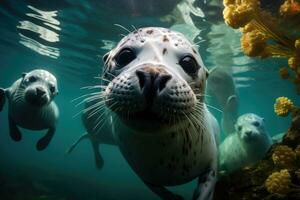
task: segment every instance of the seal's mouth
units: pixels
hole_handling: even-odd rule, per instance
[[[159,130],[172,127],[177,124],[177,125],[186,121],[184,117],[180,116],[173,117],[169,115],[167,116],[162,115],[154,112],[150,110],[143,110],[145,111],[141,111],[128,114],[117,114],[120,119],[128,126],[134,129],[140,130],[143,131],[148,131]]]
[[[250,143],[248,142],[253,142],[257,141],[257,140],[259,136],[258,134],[254,133],[250,134],[246,135],[248,134],[244,134],[242,138],[245,142]]]
[[[134,120],[149,121],[161,121],[163,120],[159,120],[159,116],[156,114],[148,110],[144,110],[146,111],[142,111],[134,113],[130,115],[129,115],[128,119],[130,120]]]
[[[28,89],[25,93],[25,98],[27,102],[33,106],[39,107],[44,106],[48,104],[49,104],[50,100],[48,96],[47,91],[44,90],[39,88],[34,88],[36,89]]]

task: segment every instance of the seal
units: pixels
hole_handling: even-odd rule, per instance
[[[239,117],[235,125],[236,132],[229,135],[225,139],[221,144],[219,149],[220,151],[219,157],[220,155],[220,172],[225,173],[230,173],[234,171],[239,168],[244,167],[248,165],[253,164],[262,159],[271,146],[272,144],[272,140],[270,136],[265,129],[264,119],[255,114],[251,113],[247,113]]]
[[[15,141],[21,141],[22,135],[18,127],[19,126],[26,129],[35,130],[39,130],[48,129],[47,134],[39,140],[36,146],[37,150],[43,150],[47,147],[55,133],[57,120],[59,116],[59,111],[53,99],[58,93],[57,84],[57,80],[52,74],[44,70],[38,69],[27,73],[23,73],[21,78],[14,82],[10,88],[4,89],[0,89],[0,110],[1,112],[7,97],[8,101],[8,109],[9,131],[11,138]]]
[[[103,88],[102,92],[95,92],[86,99],[87,105],[84,110],[83,120],[89,133],[82,136],[69,150],[81,140],[88,137],[97,144],[102,143],[100,137],[108,139],[107,133],[103,134],[99,130],[103,121],[108,121],[110,124],[113,143],[117,145],[131,167],[149,188],[163,199],[181,199],[180,196],[169,191],[163,186],[172,186],[186,183],[198,177],[198,185],[194,195],[194,199],[212,199],[214,187],[216,181],[217,163],[217,140],[219,132],[219,127],[216,120],[208,110],[204,101],[206,80],[208,76],[208,72],[202,61],[200,55],[191,43],[180,33],[168,29],[155,27],[139,28],[122,39],[115,48],[106,54],[103,58],[105,65],[103,73],[103,84],[93,88]]]
[[[207,91],[208,95],[214,97],[209,99],[213,101],[208,103],[215,104],[222,110],[222,118],[221,123],[223,132],[227,135],[231,134],[231,133],[235,132],[234,126],[238,117],[239,103],[239,99],[238,94],[232,75],[225,69],[221,67],[215,67],[210,70],[209,73],[210,74],[207,83]]]
[[[96,167],[99,169],[103,169],[104,162],[103,158],[99,150],[100,144],[112,145],[116,145],[116,143],[112,133],[112,131],[107,131],[103,132],[102,130],[110,130],[112,125],[110,121],[105,123],[104,122],[102,127],[99,127],[99,121],[100,117],[104,116],[107,117],[105,112],[103,113],[97,112],[96,108],[93,108],[82,114],[82,118],[81,118],[84,126],[87,132],[82,135],[70,146],[66,152],[68,154],[70,154],[80,142],[86,139],[89,139],[92,145]],[[93,101],[85,103],[85,107],[86,109],[90,108],[92,106],[97,104],[97,102]],[[97,113],[95,114],[96,111]]]

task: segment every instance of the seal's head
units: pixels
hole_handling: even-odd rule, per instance
[[[58,93],[57,85],[57,81],[55,77],[50,73],[48,71],[42,70],[38,69],[40,70],[34,70],[28,73],[23,73],[23,77],[21,83],[24,89],[24,96],[26,101],[30,104],[38,107],[43,106],[49,104],[52,100]]]
[[[104,77],[110,81],[105,90],[104,94],[107,107],[111,110],[126,124],[133,128],[140,129],[146,131],[164,127],[170,128],[173,125],[178,125],[188,120],[193,120],[193,113],[200,113],[204,105],[203,101],[205,84],[208,74],[199,54],[194,47],[181,33],[162,28],[156,28],[150,27],[139,29],[131,33],[122,39],[117,46],[104,56],[105,68]]]
[[[243,141],[247,143],[255,142],[261,140],[267,136],[267,132],[266,132],[264,123],[264,119],[252,113],[248,113],[239,117],[235,125],[235,128],[239,138]]]

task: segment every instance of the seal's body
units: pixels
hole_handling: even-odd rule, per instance
[[[32,130],[39,130],[48,129],[47,134],[42,138],[41,138],[37,144],[37,149],[42,150],[47,147],[55,132],[56,123],[59,116],[59,112],[57,107],[53,100],[54,96],[58,94],[56,77],[44,70],[35,70],[28,73],[24,73],[22,77],[15,82],[9,89],[1,89],[1,93],[0,98],[2,103],[1,106],[1,111],[7,97],[9,107],[8,108],[9,128],[11,138],[16,141],[20,141],[22,136],[20,131],[17,126]]]
[[[202,117],[204,118],[203,123],[207,124],[205,131],[198,127],[199,134],[194,134],[194,138],[190,138],[189,133],[189,129],[193,129],[187,124],[183,125],[182,129],[175,129],[167,131],[166,130],[158,131],[152,134],[142,136],[138,130],[133,130],[124,124],[115,125],[116,141],[122,153],[130,165],[141,178],[144,182],[156,185],[173,186],[186,183],[201,175],[204,172],[211,170],[213,157],[217,156],[216,147],[215,149],[216,140],[207,133],[216,131],[214,125],[214,119],[209,112],[204,112]]]
[[[88,98],[84,116],[83,121],[89,133],[83,136],[71,147],[69,151],[83,138],[88,137],[95,143],[99,144],[101,139],[112,141],[114,144],[118,145],[123,155],[132,168],[150,189],[164,199],[177,199],[181,197],[172,193],[163,187],[184,184],[199,176],[199,184],[194,196],[196,198],[208,200],[212,198],[214,185],[216,180],[217,160],[217,137],[219,133],[219,128],[215,119],[208,110],[204,101],[205,84],[208,74],[199,54],[190,42],[180,33],[163,28],[140,28],[122,39],[117,46],[104,56],[105,67],[103,75],[106,84],[103,85],[104,91]],[[105,137],[98,131],[99,125],[104,119],[108,119],[112,130],[112,138],[107,133]],[[102,159],[97,149],[98,155],[96,161]]]
[[[263,158],[266,153],[272,144],[272,140],[268,133],[266,132],[263,118],[251,113],[243,115],[239,117],[235,125],[236,132],[231,134],[224,140],[220,146],[220,171],[223,173],[229,173],[234,171],[239,168],[244,167],[248,165],[253,164]]]
[[[82,114],[82,122],[86,130],[86,133],[85,133],[78,138],[68,149],[66,153],[70,154],[75,148],[82,140],[89,139],[92,145],[95,161],[96,166],[99,170],[103,167],[104,163],[102,156],[99,151],[99,148],[100,144],[116,145],[114,136],[111,130],[112,124],[111,119],[110,119],[104,123],[102,127],[100,125],[99,120],[102,115],[104,119],[105,118],[111,118],[105,112],[103,113],[98,112],[97,114],[92,114],[95,112],[96,106],[94,109],[90,109],[90,110]],[[91,106],[96,105],[98,100],[96,101],[92,101],[88,103],[86,103],[85,108],[89,108]],[[105,130],[107,131],[103,131],[103,129]]]

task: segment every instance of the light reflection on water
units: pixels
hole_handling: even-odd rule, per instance
[[[17,26],[17,28],[25,30],[28,30],[36,33],[39,34],[39,37],[49,42],[58,42],[59,40],[59,35],[53,31],[52,31],[48,29],[33,23],[29,21],[22,21],[21,20],[20,25]]]
[[[43,11],[33,7],[33,6],[28,5],[28,9],[29,8],[39,14],[31,13],[26,13],[26,15],[40,20],[46,22],[43,24],[47,25],[51,24],[50,26],[55,29],[58,30],[62,30],[57,26],[61,24],[60,23],[55,17],[57,17],[57,15],[58,11]]]
[[[19,42],[30,49],[42,55],[50,57],[55,59],[59,57],[60,56],[60,52],[58,48],[47,46],[42,44],[35,40],[20,33],[19,32],[20,40]]]
[[[45,26],[42,26],[27,20],[20,21],[16,28],[19,30],[20,41],[19,42],[25,46],[38,53],[45,56],[49,56],[51,58],[57,59],[60,55],[60,51],[58,48],[47,45],[41,43],[44,42],[55,43],[60,41],[59,38],[59,34],[55,31],[59,31],[62,29],[59,27],[60,23],[55,17],[57,17],[57,11],[43,11],[36,8],[32,6],[28,5],[28,8],[36,13],[25,13],[28,17],[36,19],[40,21]],[[42,41],[38,41],[32,38],[28,32],[33,32],[31,33],[37,34]],[[53,28],[55,30],[49,30]]]

